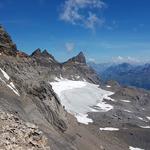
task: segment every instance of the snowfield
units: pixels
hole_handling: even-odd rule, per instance
[[[68,112],[72,113],[77,118],[78,122],[86,124],[93,122],[92,119],[88,118],[88,112],[97,111],[106,112],[114,108],[113,107],[113,106],[103,101],[103,99],[107,99],[110,100],[110,95],[114,94],[113,92],[107,91],[100,88],[99,87],[98,85],[93,84],[83,81],[75,81],[64,79],[58,79],[57,77],[56,82],[50,82],[50,85],[51,83],[53,89],[60,99],[62,104]],[[93,107],[93,106],[97,106],[95,110]]]

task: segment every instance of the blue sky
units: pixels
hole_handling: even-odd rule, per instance
[[[59,61],[63,61],[75,55],[80,51],[84,52],[88,60],[99,62],[118,61],[131,61],[136,62],[149,60],[150,56],[150,7],[150,0],[0,0],[0,22],[12,36],[13,40],[17,45],[19,49],[24,51],[30,55],[36,48],[48,49],[50,53],[54,55]]]

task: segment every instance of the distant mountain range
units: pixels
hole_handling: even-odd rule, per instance
[[[102,64],[89,63],[89,65],[95,69],[95,70],[99,75],[104,82],[110,80],[115,80],[119,82],[120,84],[125,85],[133,86],[150,90],[150,65],[149,63],[140,65],[130,64],[129,63],[115,64],[108,63]]]

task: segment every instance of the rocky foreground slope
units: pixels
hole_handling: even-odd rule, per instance
[[[111,81],[106,85],[101,85],[101,81],[97,76],[93,69],[88,67],[83,52],[63,63],[59,63],[47,50],[43,51],[39,49],[35,50],[30,56],[18,50],[16,46],[11,39],[7,32],[0,26],[0,138],[0,148],[5,149],[32,149],[39,150],[37,149],[64,150],[128,150],[130,146],[136,147],[137,146],[148,150],[150,147],[149,143],[150,143],[149,137],[150,133],[148,128],[150,123],[149,117],[150,97],[149,91],[125,87],[121,87],[118,83]],[[94,122],[87,125],[78,123],[75,117],[67,112],[65,108],[61,103],[61,99],[55,92],[49,82],[56,82],[62,79],[67,79],[73,81],[84,81],[100,85],[103,89],[114,92],[112,96],[103,100],[107,104],[112,105],[112,109],[106,112],[101,112],[99,106],[91,106],[94,111],[88,114]],[[109,131],[101,132],[100,129],[106,127],[116,127],[122,130],[111,133]],[[74,98],[80,95],[83,89],[79,89],[77,94],[74,94]],[[143,127],[147,127],[143,131]],[[21,137],[23,133],[25,137]],[[131,140],[133,136],[135,140]]]
[[[24,122],[24,121],[19,119],[17,116],[4,112],[0,110],[0,127],[1,131],[0,136],[1,137],[0,142],[0,149],[6,149],[13,150],[11,149],[17,150],[19,149],[26,150],[41,149],[50,150],[50,148],[47,144],[47,139],[44,135],[42,131],[39,131],[37,126],[28,122]]]

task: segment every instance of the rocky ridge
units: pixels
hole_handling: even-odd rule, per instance
[[[17,52],[17,48],[15,44],[13,42],[11,38],[8,33],[4,30],[4,29],[0,24],[0,53],[2,53],[15,56]]]

